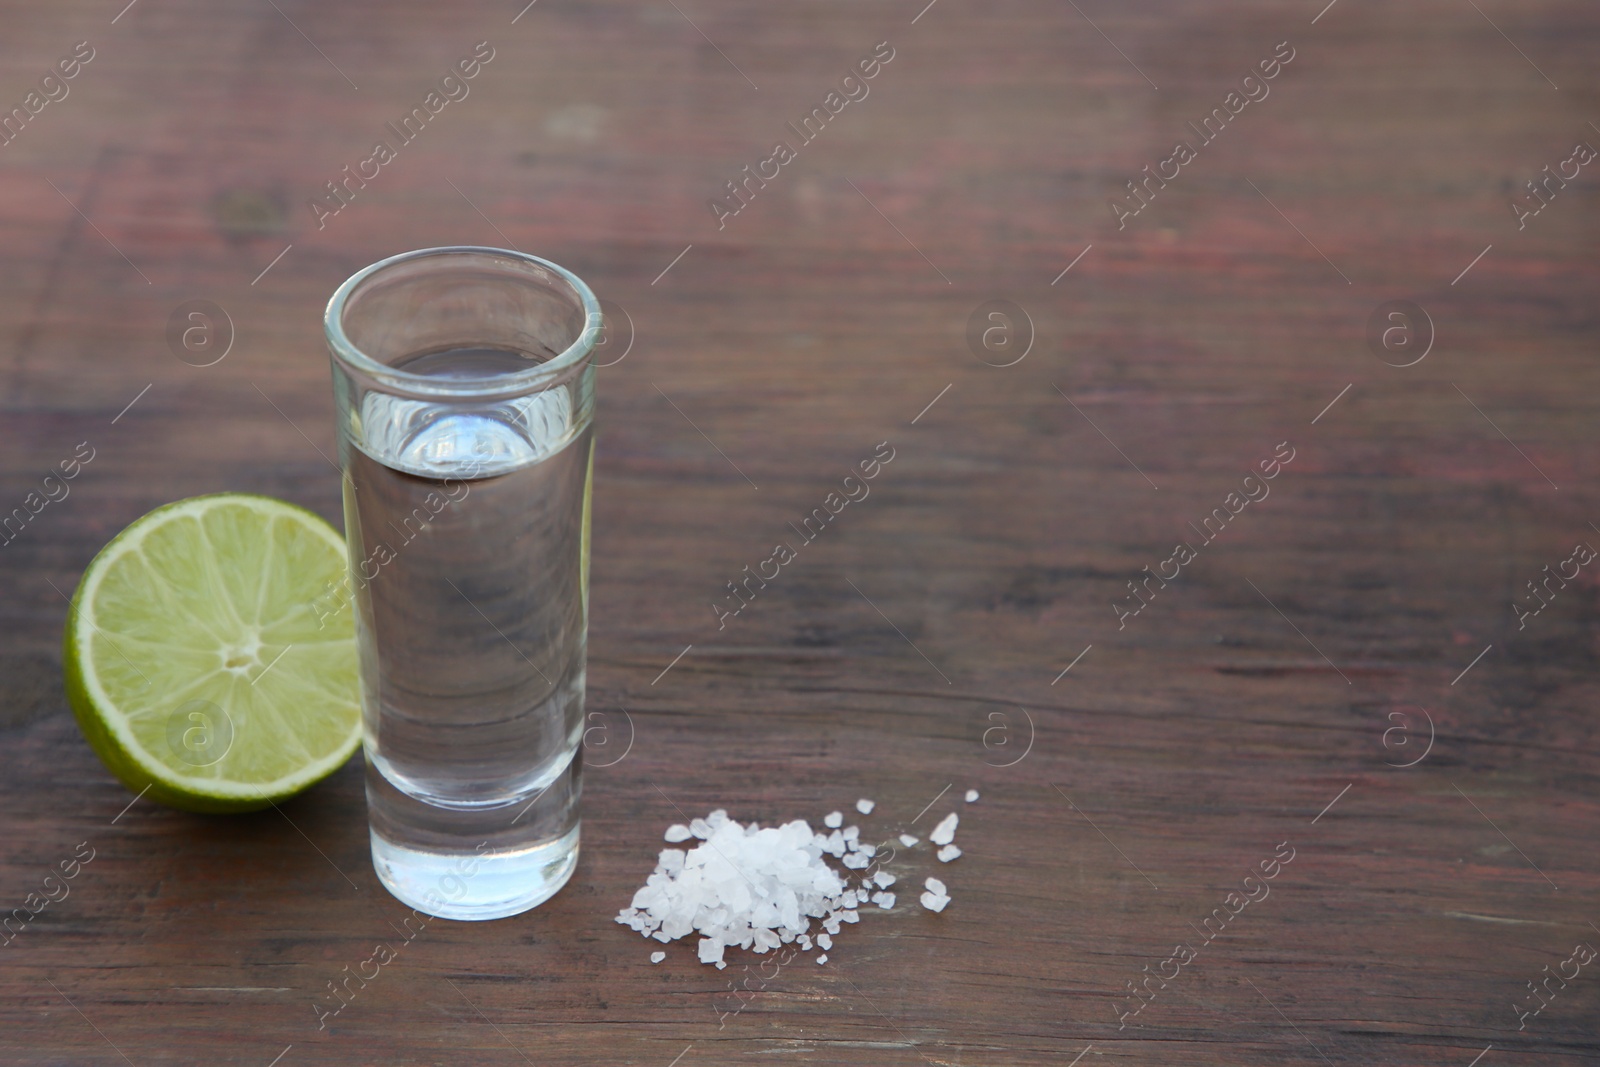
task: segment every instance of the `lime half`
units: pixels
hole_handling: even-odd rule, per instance
[[[359,743],[361,730],[357,664],[344,539],[313,512],[264,496],[224,493],[187,499],[158,508],[129,525],[97,555],[85,572],[71,603],[63,657],[66,691],[81,730],[102,761],[128,788],[175,807],[207,813],[260,809],[306,789],[344,765]]]

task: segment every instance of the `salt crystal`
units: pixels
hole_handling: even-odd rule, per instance
[[[899,839],[903,847],[909,848],[914,846],[919,843],[919,839],[908,834],[901,834]]]
[[[816,943],[822,950],[826,951],[832,949],[832,939],[830,935],[826,933],[822,933],[817,936]]]
[[[850,842],[856,841],[859,836],[859,828],[855,826],[851,826],[844,829],[842,836],[845,841]]]
[[[886,871],[880,870],[873,875],[873,879],[879,887],[886,888],[894,884],[896,880],[896,876]]]
[[[928,891],[937,896],[944,896],[947,892],[946,887],[942,881],[933,877],[929,877],[925,879],[925,887]]]
[[[651,954],[650,961],[653,964],[658,964],[666,958],[666,953],[663,951],[656,951]]]
[[[939,849],[936,855],[940,862],[948,863],[959,857],[962,853],[961,849],[953,843]]]
[[[829,828],[838,828],[842,826],[843,818],[842,812],[834,811],[825,816],[823,820],[825,826]]]
[[[674,843],[678,843],[686,840],[690,838],[691,834],[689,827],[682,824],[674,824],[669,826],[665,833],[664,838],[667,842]]]
[[[920,901],[923,907],[934,912],[941,912],[950,901],[949,896],[936,896],[931,893],[924,892],[920,897]]]
[[[976,789],[969,789],[965,795],[965,801],[968,803],[976,802],[979,798],[980,794]]]
[[[824,965],[827,961],[828,957],[825,953],[818,956],[816,960],[817,965]]]
[[[722,961],[724,946],[718,938],[703,938],[698,943],[698,958],[701,963],[716,963]]]
[[[872,800],[863,798],[858,800],[856,804],[857,811],[863,814],[870,814],[873,810],[876,803]]]
[[[691,835],[702,840],[707,839],[712,835],[712,828],[708,822],[704,819],[697,818],[690,821],[689,828]]]
[[[943,819],[932,832],[929,839],[931,843],[938,845],[945,845],[952,842],[959,822],[959,817],[956,813],[952,812]]]
[[[872,902],[876,904],[883,910],[891,910],[894,906],[896,898],[896,894],[885,892],[879,892],[873,896]]]
[[[852,909],[842,912],[842,917],[845,922],[854,924],[859,921],[859,916],[857,911]]]

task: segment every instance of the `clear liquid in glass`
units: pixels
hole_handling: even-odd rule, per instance
[[[559,386],[539,394],[466,406],[369,393],[362,402],[360,443],[344,439],[346,525],[361,653],[368,797],[375,868],[391,893],[422,911],[449,918],[485,919],[520,913],[553,895],[571,875],[578,852],[586,646],[585,543],[593,426],[574,433],[570,390]],[[392,365],[429,376],[496,377],[549,357],[491,348],[458,348],[415,354]]]

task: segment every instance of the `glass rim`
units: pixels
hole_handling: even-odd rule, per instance
[[[335,360],[383,385],[419,394],[456,397],[490,396],[539,391],[579,365],[591,354],[602,329],[603,317],[599,302],[587,284],[573,272],[553,262],[531,254],[489,246],[460,245],[426,248],[396,254],[372,263],[353,274],[335,290],[324,312],[324,335]],[[579,297],[585,316],[585,325],[570,345],[555,357],[526,369],[478,379],[449,379],[415,373],[384,364],[362,351],[347,337],[342,320],[347,301],[361,285],[379,273],[413,260],[464,254],[492,256],[534,265],[552,272],[568,283]]]

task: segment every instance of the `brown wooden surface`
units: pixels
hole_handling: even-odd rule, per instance
[[[1515,1006],[1582,941],[1597,945],[1595,567],[1519,631],[1510,601],[1596,531],[1596,163],[1519,231],[1507,203],[1526,180],[1600,136],[1594,78],[1600,14],[1582,2],[1336,2],[1197,3],[887,3],[536,3],[370,5],[174,0],[74,3],[6,5],[0,101],[10,108],[79,39],[97,56],[0,156],[0,291],[5,329],[2,512],[86,440],[96,459],[0,553],[1,909],[17,906],[85,840],[95,859],[0,955],[0,1061],[22,1064],[621,1064],[787,1063],[984,1064],[1591,1064],[1600,1059],[1600,974],[1587,967],[1519,1032]],[[601,371],[590,642],[591,764],[622,761],[587,772],[583,857],[569,888],[530,915],[486,924],[433,923],[323,1032],[311,1005],[329,980],[368,957],[403,913],[370,871],[359,761],[277,813],[209,819],[133,803],[81,741],[62,700],[58,648],[67,591],[116,530],[159,503],[224,488],[278,494],[339,518],[321,306],[350,271],[408,247],[509,241],[575,269],[637,327],[628,358]],[[902,903],[844,930],[827,966],[795,962],[733,1016],[730,981],[677,944],[653,967],[649,944],[611,921],[649,871],[665,825],[721,805],[742,819],[813,818],[870,795],[874,833],[905,825],[949,783],[919,832],[971,786],[943,915]],[[1256,102],[1120,232],[1105,203],[1286,39],[1297,55]],[[320,232],[305,203],[483,39],[496,58]],[[705,204],[884,39],[896,58],[720,233]],[[897,457],[828,531],[720,633],[710,605],[883,440]],[[1112,604],[1283,440],[1295,460],[1122,631]],[[1294,862],[1121,1031],[1116,1007],[1283,841]],[[1401,298],[1428,309],[1438,341],[1417,366],[1387,367],[1363,340],[1374,307]],[[963,340],[969,313],[993,298],[1025,307],[1038,338],[1016,366],[984,366]],[[168,314],[194,298],[223,305],[238,337],[222,363],[196,369],[167,350]]]

